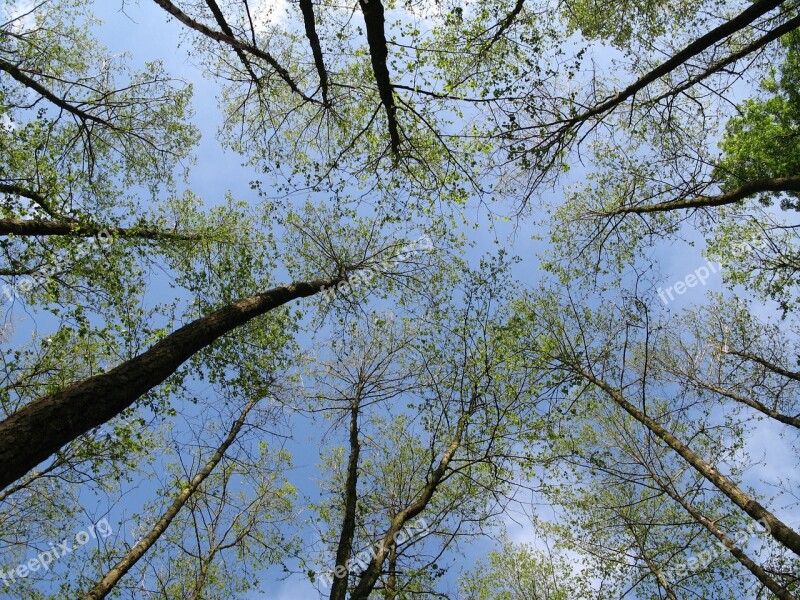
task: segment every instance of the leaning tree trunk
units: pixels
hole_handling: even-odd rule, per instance
[[[663,441],[687,462],[701,475],[716,487],[754,520],[765,523],[772,537],[800,557],[800,534],[774,515],[751,496],[747,494],[700,456],[652,418],[627,401],[620,392],[608,383],[585,370],[572,368],[575,372],[604,391],[625,411]]]
[[[56,452],[65,444],[113,418],[171,375],[190,357],[224,335],[253,319],[292,300],[313,295],[325,287],[337,284],[340,278],[300,282],[274,288],[261,294],[239,300],[181,327],[143,353],[121,364],[108,372],[73,383],[62,391],[36,399],[0,422],[0,489],[4,488]]]
[[[187,502],[222,460],[226,452],[236,439],[244,424],[248,414],[258,401],[257,396],[247,404],[238,418],[234,423],[225,439],[208,462],[181,491],[170,506],[162,515],[147,535],[133,546],[85,595],[84,600],[100,600],[106,597],[122,578],[161,537]]]

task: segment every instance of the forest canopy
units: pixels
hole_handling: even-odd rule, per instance
[[[800,598],[800,288],[800,5],[797,1],[525,0],[448,1],[329,0],[8,0],[0,14],[0,595],[15,598],[262,598],[535,600]]]

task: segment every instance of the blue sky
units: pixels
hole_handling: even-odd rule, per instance
[[[220,117],[216,97],[219,89],[213,81],[203,77],[201,68],[190,59],[187,52],[189,42],[181,37],[183,28],[174,22],[167,22],[164,12],[149,1],[127,2],[124,13],[118,0],[96,2],[95,12],[105,23],[94,32],[111,53],[129,52],[131,64],[135,66],[151,60],[162,60],[171,74],[191,82],[194,87],[195,124],[201,128],[202,138],[196,152],[196,163],[191,170],[187,187],[200,195],[208,205],[221,203],[226,193],[255,204],[261,201],[250,187],[250,182],[261,177],[254,169],[241,165],[243,158],[222,148],[216,137]],[[532,240],[530,230],[526,223],[498,221],[494,233],[484,226],[468,233],[477,245],[467,254],[472,259],[496,249],[494,235],[524,260],[515,269],[515,275],[528,285],[535,286],[538,280],[534,255],[544,249],[543,243]],[[287,445],[295,457],[295,472],[307,485],[299,485],[302,491],[313,493],[315,485],[311,482],[319,457],[315,444],[308,442],[318,437],[318,432],[304,419],[295,419],[294,439]],[[672,285],[708,262],[701,256],[699,247],[691,248],[685,244],[657,248],[654,256],[658,260],[665,287]],[[771,467],[764,473],[751,474],[754,485],[760,485],[759,478],[764,475],[776,480],[790,472],[798,476],[798,466],[782,464],[784,457],[793,455],[786,440],[777,435],[774,426],[764,426],[751,441],[752,450],[769,454]],[[283,582],[265,579],[263,586],[275,599],[284,600],[317,596],[315,590],[304,578],[296,577]],[[697,286],[678,296],[668,307],[673,310],[701,302],[705,292],[721,290],[720,273],[714,273],[705,286]],[[488,547],[484,540],[468,551],[461,565],[470,568],[475,559],[483,555]],[[509,523],[511,537],[516,541],[532,541],[532,530]],[[127,498],[133,512],[148,498],[149,489],[142,489]],[[482,225],[488,222],[487,215],[476,208],[475,217]],[[570,176],[579,180],[583,172],[577,165]],[[800,513],[795,509],[790,514],[794,522],[800,521]],[[766,304],[762,309],[764,315],[774,314],[774,310]],[[558,197],[558,190],[545,194],[549,199]]]

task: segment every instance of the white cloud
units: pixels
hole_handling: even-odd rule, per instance
[[[256,31],[262,32],[279,23],[286,23],[289,18],[289,4],[288,0],[260,0],[255,3],[251,9],[251,13]]]
[[[34,0],[15,0],[6,3],[3,9],[3,21],[14,21],[14,28],[18,30],[24,30],[33,26],[34,22],[33,12],[35,7]]]

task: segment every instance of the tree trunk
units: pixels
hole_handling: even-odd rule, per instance
[[[795,596],[777,582],[759,565],[747,556],[723,530],[718,527],[714,521],[706,517],[674,489],[670,482],[664,482],[647,466],[653,479],[660,488],[679,504],[700,524],[719,540],[732,555],[746,568],[768,589],[780,600],[797,600]]]
[[[451,461],[459,448],[470,417],[477,405],[478,395],[476,391],[471,398],[468,412],[463,413],[459,419],[454,438],[449,444],[437,466],[429,475],[428,481],[414,502],[399,512],[392,521],[391,525],[377,545],[372,559],[363,573],[360,581],[351,594],[350,600],[366,600],[372,592],[379,577],[390,550],[396,543],[396,536],[407,522],[421,513],[428,505],[446,473]]]
[[[57,236],[92,237],[104,234],[111,236],[152,240],[166,239],[177,240],[194,240],[201,239],[202,235],[192,234],[184,234],[175,232],[158,230],[115,227],[104,227],[93,225],[85,225],[72,221],[44,220],[27,220],[12,218],[0,219],[0,235],[13,235],[21,237],[42,236]]]
[[[358,418],[360,409],[361,387],[359,386],[352,403],[349,436],[350,448],[344,494],[344,513],[341,533],[337,549],[334,575],[338,566],[347,566],[352,552],[352,544],[355,533],[356,523],[358,469],[360,448],[358,425]],[[349,573],[342,577],[335,577],[331,589],[330,600],[346,600],[349,578]]]
[[[39,398],[23,407],[0,423],[0,489],[5,488],[74,439],[113,418],[171,375],[190,357],[224,335],[253,319],[292,300],[313,295],[326,286],[336,285],[341,278],[288,284],[232,303],[180,328],[141,354],[105,373],[76,382],[59,392]]]
[[[657,422],[627,401],[620,392],[611,386],[605,381],[582,369],[576,368],[577,373],[603,390],[624,410],[647,428],[683,458],[699,473],[715,486],[751,517],[757,521],[764,521],[773,538],[800,557],[800,535],[754,499],[743,491]]]
[[[257,402],[258,398],[252,400],[247,404],[222,443],[207,464],[195,475],[187,486],[182,489],[180,493],[147,535],[130,549],[103,577],[86,595],[84,600],[99,600],[106,597],[117,583],[160,538],[189,499],[222,459],[227,450],[237,437],[243,426],[247,415]]]

